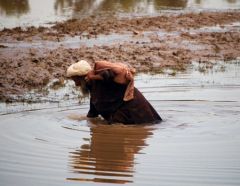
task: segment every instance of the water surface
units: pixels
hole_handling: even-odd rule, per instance
[[[171,0],[123,0],[119,1],[107,0],[38,0],[0,0],[0,29],[3,29],[5,27],[10,28],[18,26],[32,26],[45,25],[52,22],[66,20],[72,18],[80,18],[85,17],[91,15],[96,15],[100,16],[108,14],[127,15],[155,15],[160,13],[164,10],[188,10],[211,9],[217,10],[228,9],[240,9],[240,0]]]
[[[81,116],[87,113],[89,101],[86,97],[79,106],[76,98],[71,99],[71,105],[65,100],[66,104],[49,103],[48,105],[38,106],[21,104],[1,105],[0,128],[0,181],[4,186],[21,185],[27,186],[34,185],[97,185],[113,185],[117,184],[132,185],[182,185],[186,186],[199,185],[233,186],[240,184],[240,139],[239,135],[240,129],[239,120],[240,108],[240,63],[237,61],[231,64],[221,63],[208,71],[201,73],[196,70],[190,69],[186,72],[173,76],[166,74],[139,74],[136,78],[136,85],[165,120],[161,124],[155,125],[125,126],[120,124],[114,125],[106,125],[102,119],[96,119],[91,121],[81,120]],[[204,69],[202,65],[192,67]],[[32,107],[32,111],[23,111]],[[19,107],[15,111],[14,107]]]

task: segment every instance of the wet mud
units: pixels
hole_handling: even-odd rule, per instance
[[[36,28],[36,27],[4,29],[0,32],[0,99],[3,101],[13,101],[13,95],[20,95],[32,89],[40,89],[47,85],[52,79],[58,79],[56,84],[63,85],[64,83],[66,68],[72,63],[82,59],[86,59],[93,65],[95,60],[109,60],[115,62],[127,62],[137,69],[138,72],[147,72],[152,71],[162,73],[166,68],[170,68],[174,70],[173,75],[178,71],[186,70],[187,66],[194,61],[208,64],[209,69],[216,63],[211,60],[221,60],[228,61],[240,57],[239,51],[240,45],[240,27],[239,22],[240,12],[236,10],[234,11],[227,11],[173,14],[150,17],[121,18],[111,17],[97,17],[93,16],[79,20],[71,20],[61,23],[56,23],[52,28],[42,27]],[[112,42],[107,40],[113,34],[120,35]],[[74,38],[74,47],[71,46],[71,41],[66,45],[67,38]],[[98,42],[100,37],[106,37],[106,43]],[[87,44],[95,39],[95,43],[90,46]]]

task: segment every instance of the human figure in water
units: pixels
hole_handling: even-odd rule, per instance
[[[132,124],[155,123],[159,123],[162,119],[156,111],[137,88],[134,87],[134,77],[135,69],[134,69],[127,65],[122,63],[114,63],[106,61],[96,61],[93,69],[87,61],[82,60],[78,62],[71,65],[67,70],[67,77],[71,78],[75,83],[76,86],[81,86],[83,93],[90,93],[90,108],[87,115],[88,118],[92,118],[97,117],[100,115],[110,124],[115,123]]]

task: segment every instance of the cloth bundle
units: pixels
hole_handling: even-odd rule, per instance
[[[114,80],[116,83],[123,84],[127,84],[127,88],[125,92],[123,100],[126,101],[128,101],[134,98],[134,79],[135,69],[126,64],[122,63],[114,63],[106,61],[96,61],[95,64],[94,70],[96,74],[97,74],[104,70],[108,70],[109,69],[113,71],[115,75]]]

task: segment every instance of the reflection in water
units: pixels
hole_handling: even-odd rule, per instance
[[[206,9],[240,9],[240,0],[116,0],[48,0],[0,0],[0,29],[5,28],[10,28],[18,26],[38,26],[43,25],[50,22],[63,21],[68,19],[77,18],[75,19],[87,17],[92,15],[101,17],[110,15],[125,16],[129,16],[129,14],[144,16],[145,15],[151,15],[158,14],[162,12],[162,10],[185,9],[199,9],[197,8]],[[19,16],[23,14],[25,16]]]
[[[185,8],[187,4],[187,0],[177,0],[179,1],[173,0],[159,0],[157,1],[158,0],[154,1],[155,6],[158,7],[174,7]]]
[[[138,13],[154,13],[158,10],[166,7],[185,8],[187,4],[187,0],[140,0],[142,1],[136,0],[123,0],[119,1],[111,0],[62,0],[56,0],[55,3],[55,10],[62,10],[71,6],[73,7],[73,16],[81,15],[86,14],[93,14],[97,12],[98,13],[102,11],[104,12],[108,11],[113,13],[121,11],[125,12]]]
[[[206,3],[206,2],[210,0],[195,0],[195,3],[198,4]],[[238,1],[236,0],[224,0],[228,3],[236,3]]]
[[[5,14],[9,16],[12,15],[17,16],[28,13],[30,8],[29,9],[29,4],[28,0],[0,0],[0,14]]]
[[[237,0],[227,0],[228,3],[236,3]]]
[[[235,3],[238,7],[239,5],[237,0],[218,0],[220,1],[212,0],[188,0],[188,4],[193,6],[196,4],[196,5],[200,5],[201,8],[205,8],[203,7],[210,8],[215,8],[219,7],[220,8],[225,8],[223,7],[227,8],[228,6],[230,7],[232,3],[232,5],[233,7]]]
[[[54,6],[54,10],[55,8],[56,13],[60,13],[61,14],[65,12],[66,10],[66,8],[74,6],[73,5],[73,1],[71,0],[56,0]]]
[[[72,178],[67,178],[67,180],[78,181],[86,181],[108,183],[117,183],[121,184],[126,183],[133,182],[134,168],[134,164],[137,164],[134,161],[134,157],[143,147],[147,145],[145,141],[152,133],[152,128],[141,126],[98,125],[91,128],[91,139],[85,139],[88,143],[81,146],[80,149],[70,153],[70,167],[74,173],[78,174],[78,177]]]

